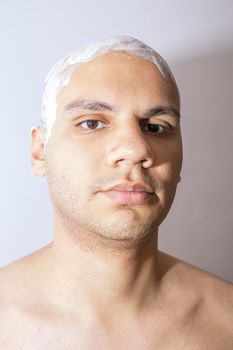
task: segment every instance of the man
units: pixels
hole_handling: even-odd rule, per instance
[[[5,350],[22,349],[26,350],[65,349],[211,349],[228,350],[233,349],[233,285],[159,251],[157,247],[158,227],[166,216],[172,203],[180,176],[182,157],[182,145],[180,129],[180,102],[179,93],[173,76],[165,62],[156,52],[136,39],[124,37],[115,37],[106,41],[75,51],[58,63],[47,78],[43,102],[42,122],[43,128],[33,128],[31,156],[34,175],[46,176],[54,212],[54,239],[52,243],[40,250],[3,268],[0,275],[1,292],[0,297],[0,348]]]

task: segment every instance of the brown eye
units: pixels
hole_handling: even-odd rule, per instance
[[[86,129],[93,129],[91,130],[99,129],[104,127],[104,123],[98,120],[88,120],[81,122],[79,125],[82,127]]]
[[[159,134],[159,135],[163,134],[167,134],[169,132],[169,128],[166,127],[162,125],[149,123],[149,124],[144,125],[144,127],[143,127],[145,131],[153,134]]]

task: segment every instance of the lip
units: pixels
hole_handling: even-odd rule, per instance
[[[154,192],[152,188],[146,184],[137,182],[138,183],[124,183],[118,184],[108,189],[108,190],[115,191],[119,191],[136,192],[144,192],[148,193],[153,194]]]
[[[152,188],[146,184],[142,183],[121,183],[123,184],[118,184],[104,191],[102,191],[106,196],[115,202],[119,204],[126,205],[136,205],[145,204],[149,202],[154,196],[154,193]]]

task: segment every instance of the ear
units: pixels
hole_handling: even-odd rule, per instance
[[[46,140],[45,129],[43,129],[39,127],[33,127],[30,132],[31,134],[32,139],[31,150],[31,162],[33,174],[37,176],[44,176],[46,175],[45,168],[45,154]]]

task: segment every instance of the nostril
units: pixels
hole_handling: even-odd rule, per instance
[[[152,167],[153,163],[153,158],[152,157],[148,157],[147,159],[141,161],[143,169],[144,168],[148,168]]]

